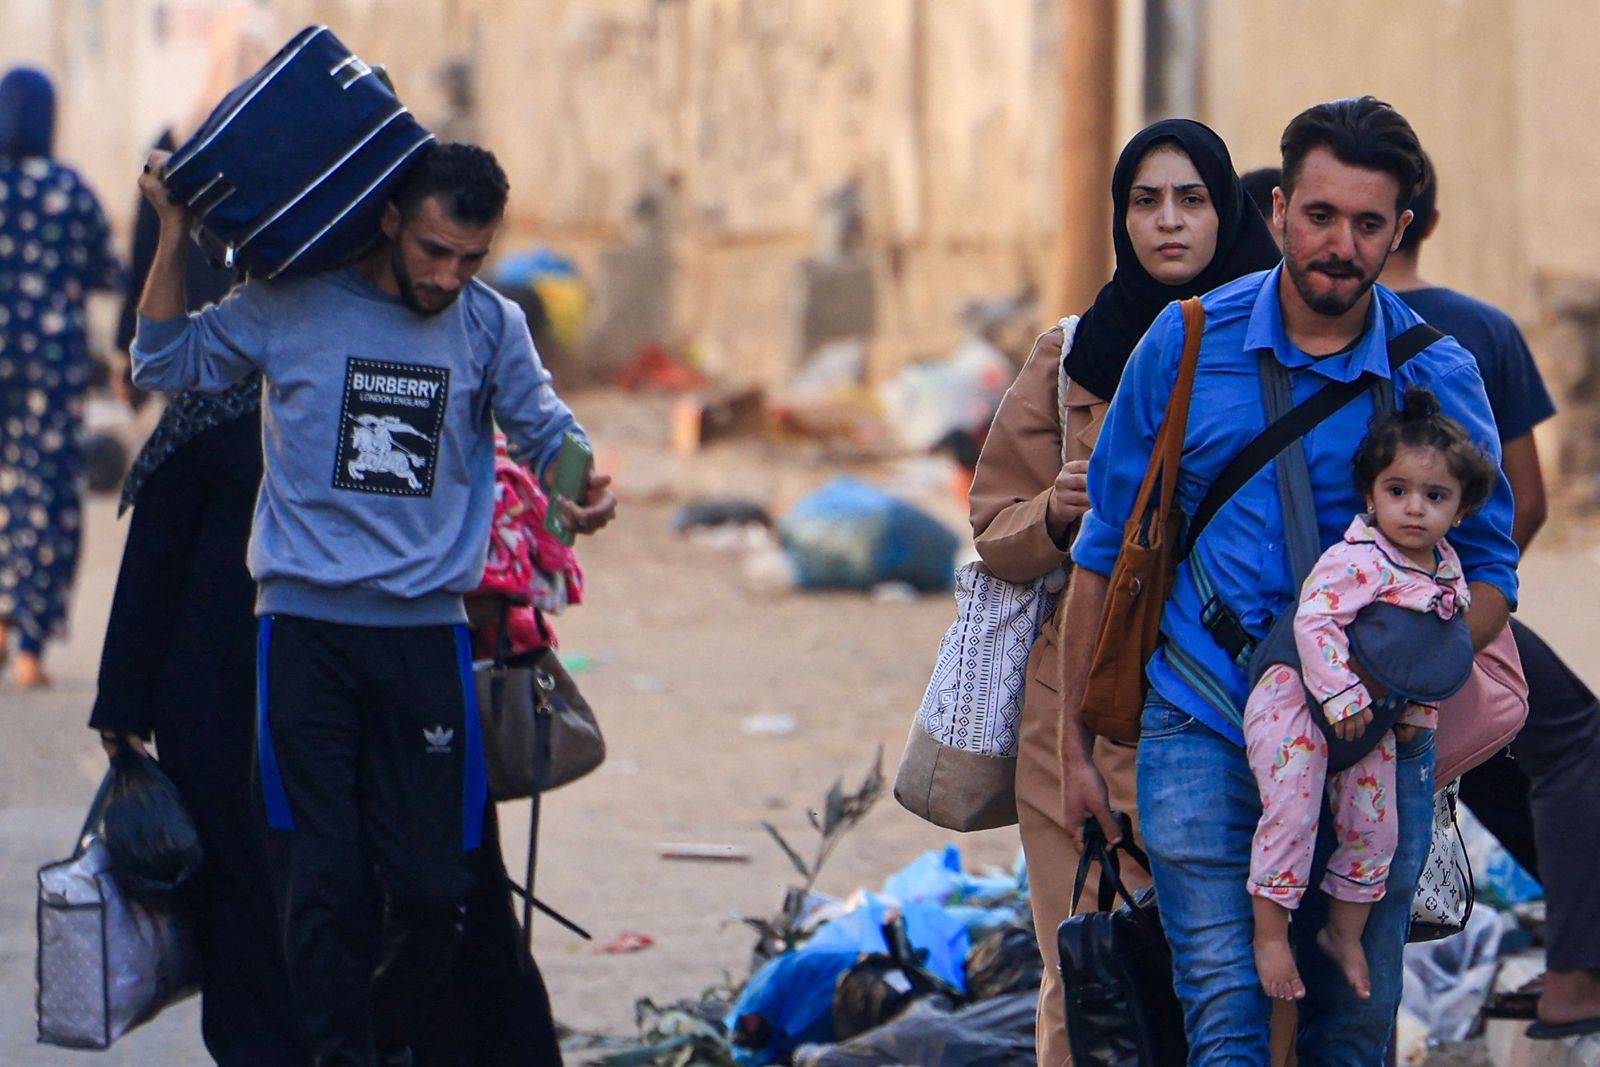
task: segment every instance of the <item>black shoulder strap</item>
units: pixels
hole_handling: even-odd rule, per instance
[[[1351,381],[1331,383],[1267,427],[1242,450],[1218,477],[1199,505],[1189,525],[1184,550],[1185,558],[1197,542],[1199,536],[1220,508],[1259,471],[1285,448],[1344,406],[1373,384],[1373,376],[1364,374]],[[1391,376],[1410,359],[1445,335],[1428,324],[1419,322],[1390,341],[1387,348]]]

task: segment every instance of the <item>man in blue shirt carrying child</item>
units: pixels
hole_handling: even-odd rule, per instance
[[[133,359],[135,384],[151,390],[222,389],[258,370],[264,376],[263,437],[265,467],[249,548],[249,567],[258,584],[258,758],[272,878],[296,1008],[317,1064],[409,1063],[409,1040],[429,994],[458,951],[488,796],[462,596],[481,581],[493,507],[494,426],[505,431],[513,458],[543,473],[568,433],[583,434],[537,357],[521,310],[476,279],[503,215],[509,185],[491,153],[473,145],[433,145],[407,174],[384,211],[382,243],[346,267],[306,277],[247,283],[196,315],[183,313],[188,210],[169,202],[158,178],[166,153],[153,153],[139,186],[161,219],[160,243],[142,297]],[[607,476],[593,475],[584,501],[559,501],[562,519],[581,533],[604,527],[616,510]],[[383,893],[383,946],[375,975],[367,952],[369,864]]]
[[[1248,878],[1250,846],[1262,803],[1246,759],[1240,724],[1250,683],[1244,670],[1203,624],[1194,566],[1206,571],[1218,599],[1256,641],[1296,599],[1274,469],[1269,463],[1223,505],[1179,571],[1162,616],[1162,644],[1146,668],[1151,690],[1143,712],[1138,759],[1138,806],[1185,1015],[1191,1065],[1267,1063],[1270,1004],[1255,973]],[[1404,118],[1371,96],[1318,105],[1296,117],[1283,133],[1283,181],[1274,195],[1274,221],[1284,238],[1284,264],[1221,287],[1203,298],[1206,317],[1176,496],[1190,516],[1224,468],[1266,425],[1260,361],[1264,352],[1286,369],[1296,405],[1327,385],[1370,374],[1389,379],[1388,343],[1420,320],[1398,297],[1374,283],[1411,218],[1407,205],[1425,171],[1416,137]],[[1090,465],[1091,508],[1072,552],[1076,567],[1065,613],[1064,678],[1080,680],[1063,695],[1064,824],[1080,826],[1091,816],[1116,837],[1081,718],[1082,688],[1110,575],[1175,379],[1183,341],[1182,319],[1175,305],[1159,316],[1130,359]],[[1363,941],[1370,970],[1370,997],[1360,997],[1313,941],[1327,914],[1326,897],[1309,894],[1294,933],[1307,994],[1300,1006],[1300,1062],[1360,1067],[1383,1062],[1399,998],[1410,899],[1432,831],[1433,736],[1426,731],[1399,747],[1396,797],[1400,837],[1385,897],[1374,908]],[[1502,475],[1488,504],[1451,534],[1473,594],[1468,624],[1480,649],[1503,627],[1518,590],[1510,492]],[[1333,543],[1364,504],[1352,481],[1351,458],[1373,412],[1370,394],[1364,392],[1303,437],[1321,547]],[[1498,437],[1474,359],[1454,341],[1443,337],[1393,374],[1395,396],[1411,385],[1425,386],[1496,460]]]

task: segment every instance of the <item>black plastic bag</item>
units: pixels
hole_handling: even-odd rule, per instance
[[[1100,864],[1098,911],[1073,915],[1058,927],[1058,940],[1068,1036],[1073,1062],[1080,1067],[1184,1067],[1188,1054],[1181,1008],[1173,987],[1171,959],[1152,888],[1131,895],[1120,878],[1119,852],[1124,852],[1148,872],[1149,860],[1134,842],[1128,815],[1118,812],[1122,840],[1109,847],[1096,819],[1088,819],[1072,900],[1080,900],[1091,865]],[[1118,896],[1124,904],[1111,911]]]
[[[968,995],[974,1002],[1012,993],[1037,991],[1042,981],[1044,966],[1036,936],[1031,925],[1010,924],[991,932],[976,943],[969,954],[965,966]]]
[[[1035,990],[990,999],[953,1010],[951,1002],[941,995],[921,999],[889,1023],[840,1044],[800,1046],[793,1056],[794,1067],[884,1067],[888,1065],[916,1064],[920,1067],[1036,1067],[1035,1035],[1038,996]]]
[[[903,917],[896,915],[882,927],[889,954],[874,953],[864,956],[840,977],[835,987],[831,1013],[835,1039],[844,1040],[878,1027],[898,1015],[916,1001],[936,994],[958,1003],[965,999],[960,991],[938,977],[922,965],[927,952],[913,949],[907,935]]]
[[[934,992],[913,969],[909,971],[887,954],[870,954],[862,958],[841,976],[835,989],[832,1011],[834,1037],[844,1040],[877,1027],[897,1015],[913,1002]]]
[[[174,783],[161,769],[155,759],[123,746],[112,756],[98,830],[111,860],[111,874],[124,892],[137,897],[161,896],[183,890],[196,878],[203,863],[203,851],[197,831]]]

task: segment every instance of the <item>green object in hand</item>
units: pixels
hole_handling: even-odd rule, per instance
[[[589,479],[593,468],[593,453],[587,442],[575,433],[567,432],[556,456],[545,472],[545,486],[550,503],[545,520],[546,529],[566,545],[573,545],[576,533],[561,520],[558,503],[561,497],[580,505],[587,499]]]

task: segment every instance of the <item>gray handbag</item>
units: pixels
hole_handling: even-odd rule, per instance
[[[1064,567],[1031,582],[1014,583],[995,577],[982,562],[972,562],[957,568],[955,579],[956,618],[940,643],[933,672],[909,734],[894,784],[894,796],[905,808],[926,821],[957,831],[989,829],[1016,823],[1015,770],[1028,660],[1043,623],[1050,616],[1066,578]],[[1070,349],[1079,318],[1061,319],[1064,352]],[[1064,370],[1058,375],[1058,402],[1064,404],[1067,383]],[[1061,424],[1065,425],[1064,409],[1057,409]]]
[[[502,603],[494,661],[474,667],[489,794],[493,801],[530,799],[529,839],[523,885],[507,878],[507,887],[522,900],[522,926],[531,951],[531,912],[537,908],[585,940],[593,940],[586,930],[534,897],[542,793],[582,777],[597,768],[605,758],[605,744],[593,711],[549,645],[525,656],[513,658],[509,654],[508,605]],[[540,629],[547,642],[552,638],[536,613]]]
[[[72,856],[38,870],[36,997],[38,1041],[73,1048],[105,1049],[122,1035],[200,989],[201,963],[197,917],[184,907],[181,895],[150,905],[125,894],[110,875],[111,861],[105,845],[90,829],[97,825],[108,789],[102,783]]]
[[[605,745],[595,715],[552,648],[547,647],[515,660],[510,657],[505,618],[502,614],[499,632],[501,636],[493,662],[474,667],[490,797],[497,801],[527,798],[574,781],[596,769],[605,759]]]

